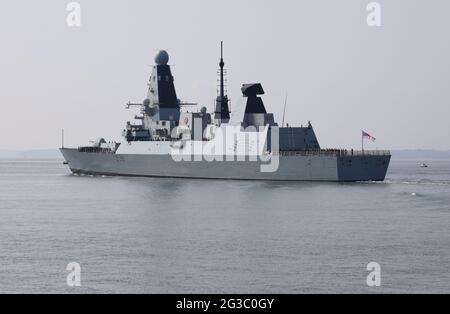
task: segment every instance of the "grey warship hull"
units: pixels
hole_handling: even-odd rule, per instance
[[[215,161],[211,162],[203,161],[175,161],[168,155],[150,155],[130,154],[122,155],[113,153],[91,152],[82,152],[75,148],[62,148],[61,152],[68,163],[70,170],[75,174],[103,175],[114,176],[156,177],[211,179],[252,180],[301,181],[353,182],[358,181],[384,181],[391,155],[386,153],[369,152],[357,155],[320,152],[280,152],[278,170],[271,172],[260,172],[261,162],[249,161]]]
[[[214,113],[209,113],[205,106],[198,110],[197,104],[181,102],[176,93],[173,77],[169,63],[169,54],[165,51],[158,51],[148,83],[147,97],[140,103],[128,103],[126,108],[135,107],[139,108],[139,114],[134,117],[134,121],[127,121],[122,133],[124,139],[123,143],[107,142],[101,137],[90,146],[60,149],[71,171],[76,174],[215,179],[254,180],[312,181],[350,182],[355,181],[384,181],[390,160],[390,153],[386,151],[360,151],[337,149],[321,149],[310,120],[305,126],[284,126],[284,116],[280,127],[275,120],[274,114],[267,111],[262,98],[265,92],[260,83],[243,84],[241,90],[243,97],[247,99],[243,118],[239,124],[231,124],[229,99],[226,93],[223,48],[221,43],[221,56],[219,64],[218,94],[216,99]],[[376,140],[368,134],[362,131],[362,141],[366,137]]]

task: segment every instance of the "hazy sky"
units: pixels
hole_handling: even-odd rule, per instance
[[[216,71],[218,64],[220,39],[225,42],[225,60],[228,71],[228,90],[236,120],[241,120],[244,103],[239,89],[242,83],[261,82],[266,92],[264,99],[267,108],[281,122],[285,92],[289,94],[286,121],[291,124],[305,124],[311,119],[321,146],[326,147],[360,147],[361,128],[378,138],[366,148],[425,148],[450,149],[450,0],[400,0],[378,1],[381,5],[381,28],[369,28],[366,22],[368,1],[363,0],[219,1],[212,0],[148,1],[80,0],[82,27],[70,29],[66,23],[66,0],[0,0],[0,149],[54,148],[60,146],[60,129],[66,128],[66,145],[78,146],[100,136],[110,140],[121,140],[120,133],[131,114],[123,108],[127,101],[140,102],[145,98],[148,79],[156,49],[168,49],[178,97],[184,101],[196,102],[211,109],[216,92]]]

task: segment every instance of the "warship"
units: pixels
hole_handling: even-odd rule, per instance
[[[217,179],[350,182],[361,181],[384,181],[391,157],[390,151],[369,150],[325,149],[320,146],[310,121],[304,126],[284,126],[284,120],[280,127],[275,121],[273,113],[268,112],[261,96],[265,93],[261,83],[243,84],[241,91],[246,100],[245,112],[240,123],[233,124],[230,120],[230,100],[227,95],[225,83],[226,70],[223,55],[223,46],[221,42],[221,54],[218,73],[218,85],[214,111],[210,113],[204,106],[200,110],[196,104],[183,102],[178,99],[175,88],[167,51],[161,50],[157,53],[148,85],[147,96],[142,103],[127,103],[126,108],[138,107],[139,113],[135,115],[134,121],[128,121],[122,132],[123,142],[108,142],[103,138],[96,139],[91,145],[72,148],[64,147],[64,140],[60,150],[72,174],[89,175]]]

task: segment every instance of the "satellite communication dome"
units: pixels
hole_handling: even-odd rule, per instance
[[[169,56],[166,50],[160,50],[155,57],[155,63],[158,65],[167,65],[167,64],[169,60]]]

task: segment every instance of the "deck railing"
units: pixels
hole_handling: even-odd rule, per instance
[[[107,153],[107,154],[115,152],[110,148],[106,148],[98,147],[87,146],[85,147],[78,147],[78,151],[80,152],[93,153]]]
[[[279,154],[283,156],[327,156],[334,157],[339,156],[343,157],[348,156],[390,156],[391,154],[389,150],[367,150],[361,151],[363,150],[331,149],[309,149],[307,150],[299,150],[287,151],[289,150],[280,151]]]

